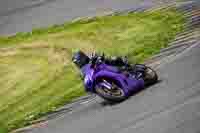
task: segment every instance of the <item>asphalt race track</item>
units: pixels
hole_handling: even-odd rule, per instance
[[[160,66],[157,70],[162,81],[150,87],[136,95],[130,98],[126,101],[115,105],[104,105],[96,101],[88,102],[76,109],[61,116],[38,125],[25,132],[30,133],[64,133],[68,132],[73,133],[200,133],[200,58],[200,42],[193,45],[189,48],[171,59],[165,64]],[[121,10],[140,7],[146,5],[152,5],[156,3],[149,0],[120,0],[75,0],[71,1],[65,0],[9,0],[5,1],[1,0],[0,9],[0,34],[4,35],[13,34],[19,31],[29,31],[33,28],[47,26],[53,24],[58,24],[71,19],[82,16],[94,15],[105,11],[116,10]]]
[[[44,27],[55,24],[60,24],[72,19],[79,17],[92,16],[103,13],[113,11],[123,10],[133,8],[137,8],[141,7],[150,6],[159,3],[157,0],[4,0],[0,0],[0,35],[5,35],[15,34],[16,32],[20,32],[31,31],[31,29],[40,27]],[[157,1],[158,2],[153,2],[153,1]],[[173,0],[166,0],[171,1]]]

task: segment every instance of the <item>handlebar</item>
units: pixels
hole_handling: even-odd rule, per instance
[[[90,58],[92,66],[96,66],[94,65],[99,64],[102,63],[105,59],[105,57],[104,52],[102,55],[98,55],[95,53],[93,53],[91,59]]]

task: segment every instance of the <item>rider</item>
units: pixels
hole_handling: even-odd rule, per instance
[[[140,73],[140,77],[143,76],[145,69],[146,68],[141,65],[130,65],[126,57],[118,57],[120,56],[116,57],[116,56],[109,58],[104,58],[104,55],[100,55],[94,54],[90,57],[85,54],[85,53],[81,51],[76,51],[78,52],[75,52],[72,58],[73,63],[75,63],[77,67],[81,68],[85,65],[89,63],[91,60],[96,59],[101,59],[108,65],[116,66],[117,67],[123,71],[127,71],[135,73],[139,72]]]

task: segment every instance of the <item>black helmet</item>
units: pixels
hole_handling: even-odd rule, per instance
[[[90,58],[84,53],[81,51],[77,51],[79,52],[75,52],[72,58],[73,63],[77,64],[75,65],[78,66],[80,68],[89,63]]]

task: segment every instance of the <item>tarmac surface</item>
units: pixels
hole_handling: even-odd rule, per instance
[[[81,17],[90,16],[94,16],[100,14],[106,13],[112,11],[116,11],[130,9],[135,9],[143,7],[148,7],[160,3],[160,1],[154,0],[0,0],[0,35],[9,35],[14,34],[17,32],[25,32],[30,31],[34,28],[45,27],[55,24],[61,24],[67,21]],[[163,0],[166,1],[173,1],[171,0]]]

